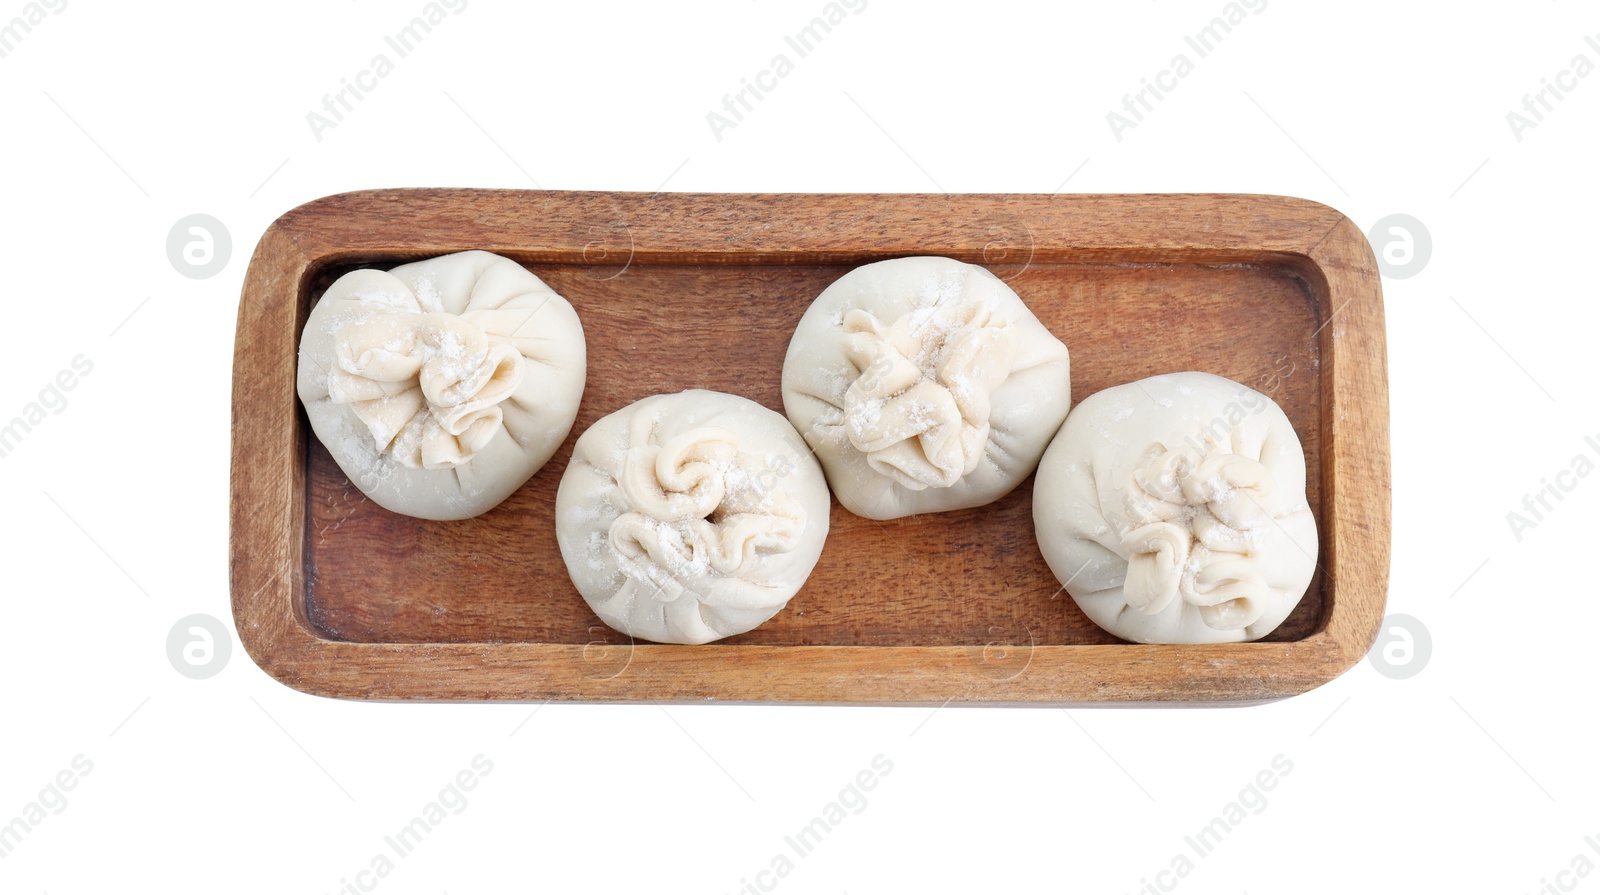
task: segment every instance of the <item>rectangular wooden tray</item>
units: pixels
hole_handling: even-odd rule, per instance
[[[238,634],[253,660],[284,684],[318,695],[381,699],[851,702],[872,704],[1260,702],[1303,692],[1334,678],[1363,657],[1380,625],[1387,587],[1390,521],[1387,375],[1382,300],[1374,259],[1361,230],[1335,210],[1307,200],[1253,195],[865,195],[657,194],[428,189],[355,192],[321,199],[284,214],[264,233],[248,269],[238,320],[233,394],[231,589]],[[635,643],[603,626],[569,582],[552,529],[554,494],[576,437],[597,419],[643,396],[695,387],[742,394],[782,413],[780,369],[795,322],[825,285],[860,263],[906,255],[946,255],[985,265],[1007,281],[1071,351],[1074,399],[1151,374],[1193,369],[1224,375],[1272,395],[1296,427],[1308,459],[1307,497],[1319,520],[1319,571],[1295,613],[1263,642],[1204,646],[1127,644],[1102,632],[1064,594],[1039,553],[1031,520],[1032,478],[991,507],[879,523],[834,507],[827,546],[809,582],[779,615],[748,634],[700,647]],[[298,336],[311,305],[341,273],[478,248],[518,259],[573,304],[584,323],[589,380],[574,431],[550,463],[503,505],[471,521],[433,522],[392,514],[362,497],[310,433],[294,389]]]

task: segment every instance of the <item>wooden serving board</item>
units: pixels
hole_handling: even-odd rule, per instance
[[[1372,253],[1360,229],[1333,209],[1302,199],[1244,195],[859,195],[659,194],[427,189],[343,193],[289,211],[265,231],[248,269],[238,320],[233,397],[231,588],[238,634],[254,661],[284,684],[335,697],[450,700],[694,700],[903,703],[1259,702],[1303,692],[1334,678],[1363,657],[1381,622],[1387,586],[1390,526],[1387,369],[1381,292]],[[1202,369],[1270,393],[1295,425],[1308,459],[1307,497],[1319,520],[1319,570],[1297,611],[1264,642],[1218,645],[1130,645],[1099,630],[1061,589],[1038,550],[1031,518],[1032,478],[992,506],[877,523],[834,507],[827,544],[811,579],[780,614],[749,633],[703,647],[636,643],[602,625],[570,583],[553,535],[553,499],[576,437],[597,419],[649,394],[699,387],[741,394],[781,413],[780,371],[792,329],[814,296],[854,265],[904,255],[946,255],[985,265],[1007,281],[1071,351],[1074,403],[1105,387],[1164,372]],[[363,497],[312,435],[295,393],[297,339],[310,307],[341,273],[468,249],[485,249],[522,262],[576,307],[588,342],[588,382],[574,430],[553,460],[501,506],[473,520],[435,523],[390,513]]]

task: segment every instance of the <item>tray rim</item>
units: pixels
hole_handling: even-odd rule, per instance
[[[1308,691],[1339,676],[1363,657],[1377,636],[1387,598],[1391,515],[1387,369],[1381,288],[1371,247],[1357,225],[1331,207],[1310,200],[1258,194],[665,193],[411,188],[348,191],[308,202],[282,215],[265,230],[250,261],[239,306],[234,357],[230,494],[230,591],[240,642],[256,664],[281,683],[314,695],[385,700],[817,703],[882,705],[1002,704],[1258,704]],[[295,350],[304,315],[298,299],[320,267],[354,257],[432,255],[474,247],[535,261],[583,258],[586,225],[618,226],[628,233],[630,258],[665,261],[743,256],[770,260],[843,262],[902,254],[944,254],[982,262],[972,226],[1024,227],[1034,259],[1042,249],[1055,262],[1241,263],[1284,266],[1306,283],[1318,307],[1322,387],[1323,505],[1319,518],[1326,615],[1318,629],[1300,641],[1206,645],[1031,645],[1024,670],[1004,680],[983,673],[970,646],[635,645],[628,648],[627,674],[599,676],[591,644],[513,643],[363,643],[326,639],[308,619],[304,597],[305,438],[294,390]],[[827,233],[762,226],[778,215],[822,204],[858,214]],[[381,227],[339,228],[329,222],[420,215],[431,214],[436,226],[423,236],[398,240]],[[510,227],[494,221],[494,207],[537,211]],[[869,224],[906,214],[895,236]],[[698,229],[681,226],[688,212],[702,212]],[[633,238],[636,230],[652,237],[644,247]],[[918,215],[940,205],[940,216]]]

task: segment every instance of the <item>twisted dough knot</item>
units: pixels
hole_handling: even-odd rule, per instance
[[[663,603],[676,600],[696,581],[710,577],[740,575],[764,553],[786,553],[797,547],[807,518],[803,506],[787,491],[776,487],[778,478],[790,471],[783,467],[769,468],[739,450],[737,436],[728,430],[703,426],[679,435],[658,446],[653,441],[654,422],[645,414],[636,414],[631,422],[630,444],[617,482],[631,509],[614,520],[608,536],[624,570],[656,587],[653,597]],[[699,593],[702,602],[712,602],[710,593]]]
[[[467,318],[450,314],[397,311],[370,316],[342,326],[335,336],[335,367],[329,372],[328,391],[333,404],[349,404],[371,434],[380,453],[389,453],[398,463],[411,468],[450,469],[468,462],[490,442],[503,421],[500,403],[513,394],[522,382],[524,358],[504,337],[488,333]]]
[[[1274,487],[1270,472],[1256,460],[1226,451],[1211,440],[1203,457],[1192,450],[1170,451],[1160,444],[1152,445],[1134,470],[1124,500],[1129,525],[1123,532],[1122,548],[1129,558],[1123,593],[1128,604],[1144,614],[1162,613],[1178,595],[1197,608],[1204,623],[1216,630],[1238,630],[1253,624],[1266,609],[1267,589],[1263,559],[1257,550],[1264,526],[1274,521],[1264,506]]]
[[[869,467],[910,490],[950,487],[978,466],[990,434],[991,393],[1008,377],[1017,352],[1015,330],[988,302],[970,301],[915,310],[884,326],[870,311],[852,310],[844,317],[845,345],[850,358],[863,371],[844,396],[845,430],[854,448],[866,454]]]

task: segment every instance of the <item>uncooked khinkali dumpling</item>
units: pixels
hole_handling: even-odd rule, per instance
[[[480,514],[497,505],[536,472],[562,443],[574,422],[585,383],[586,355],[582,325],[570,304],[517,262],[487,252],[467,251],[404,265],[387,272],[364,268],[339,277],[312,309],[301,338],[297,386],[313,429],[352,483],[377,503],[394,512],[430,519],[462,519]]]
[[[703,390],[647,397],[598,421],[578,439],[556,497],[556,535],[571,578],[583,597],[606,624],[631,636],[659,642],[699,644],[748,631],[775,615],[802,586],[820,556],[829,525],[830,497],[821,468],[784,417],[743,397]]]
[[[1069,353],[1005,283],[984,268],[943,257],[914,257],[877,262],[852,270],[823,291],[799,322],[787,352],[782,381],[785,409],[794,426],[813,447],[842,506],[859,515],[879,520],[984,505],[1005,496],[1031,472],[1070,408]]]
[[[1257,640],[1280,625],[1301,599],[1315,572],[1318,544],[1314,517],[1306,499],[1306,467],[1300,441],[1285,414],[1270,397],[1230,380],[1207,373],[1187,372],[1157,376],[1097,392],[1074,409],[1041,461],[1035,481],[1033,511],[1039,545],[1052,571],[1091,620],[1119,638],[1146,643],[1205,643]]]

